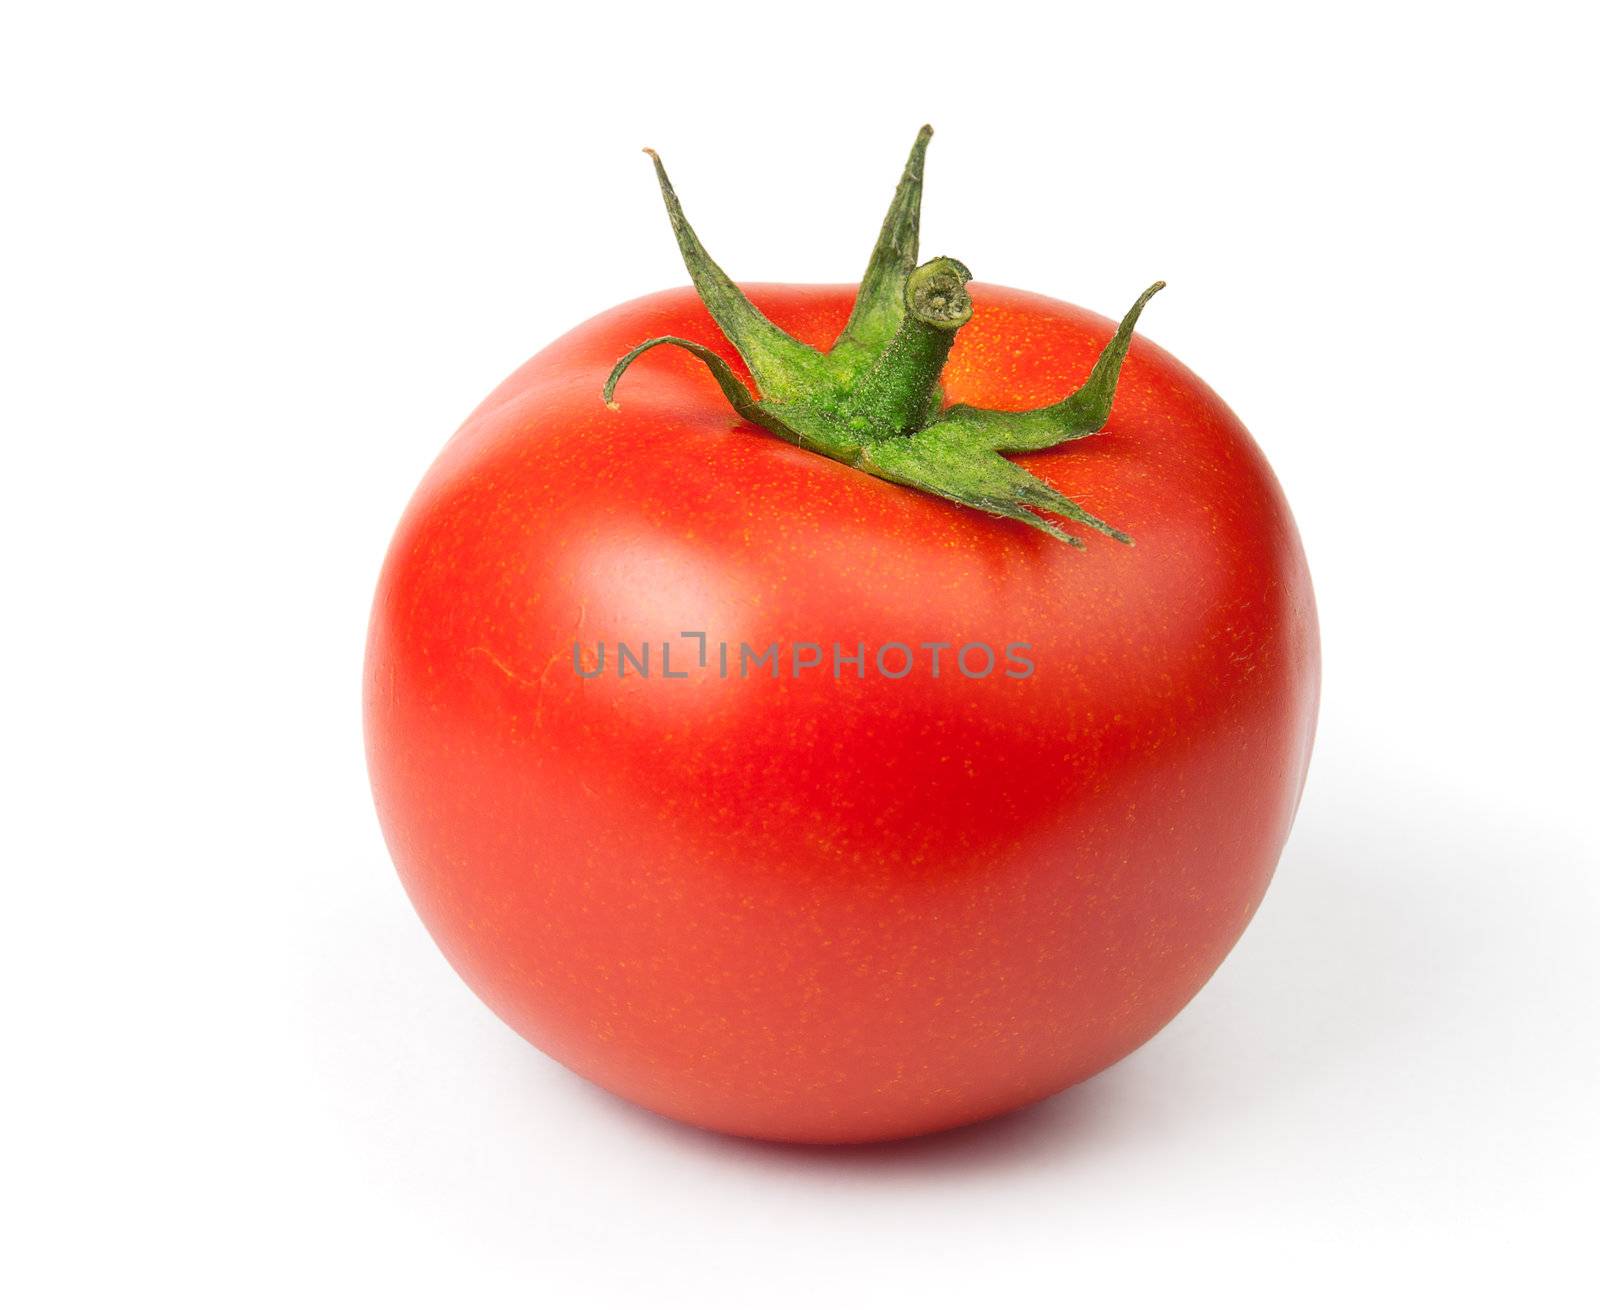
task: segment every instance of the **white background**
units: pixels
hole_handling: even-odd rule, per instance
[[[17,5],[0,35],[4,155],[3,413],[5,1049],[5,1282],[15,1305],[211,1305],[886,1306],[1392,1304],[1511,1296],[1550,1306],[1592,1297],[1596,1095],[1594,79],[1581,5],[982,5],[597,6]],[[985,280],[1025,286],[1117,314],[1155,276],[1170,280],[1143,327],[1212,382],[1254,429],[1296,506],[1322,604],[1327,686],[1311,786],[1272,893],[1237,952],[1177,1023],[1118,1068],[1030,1113],[924,1142],[841,1152],[755,1146],[670,1126],[590,1089],[503,1029],[452,975],[417,923],[387,862],[366,791],[359,730],[359,668],[368,600],[387,537],[414,482],[463,415],[521,359],[595,311],[683,278],[640,146],[661,149],[709,246],[736,276],[805,282],[857,276],[914,130],[934,121],[923,250],[960,256]]]

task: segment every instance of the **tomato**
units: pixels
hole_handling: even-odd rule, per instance
[[[411,900],[454,968],[509,1026],[588,1080],[666,1116],[731,1133],[801,1142],[861,1142],[928,1132],[1011,1111],[1092,1075],[1147,1041],[1198,991],[1237,940],[1264,894],[1297,808],[1310,752],[1320,675],[1312,587],[1291,515],[1267,462],[1231,410],[1175,358],[1135,337],[1103,432],[1016,462],[1137,543],[1092,536],[1087,550],[790,444],[731,412],[716,379],[691,355],[660,349],[638,357],[609,410],[598,395],[615,362],[643,338],[680,337],[710,346],[748,387],[753,378],[694,291],[652,294],[592,319],[526,363],[476,410],[425,477],[393,538],[373,609],[364,689],[369,763],[381,825]],[[943,403],[1015,411],[1052,404],[1087,377],[1113,331],[1107,320],[1042,296],[974,283],[970,313],[942,367]],[[850,321],[855,286],[746,286],[753,305],[796,340],[826,350]]]

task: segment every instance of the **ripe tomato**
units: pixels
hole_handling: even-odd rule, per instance
[[[584,1077],[663,1115],[731,1133],[804,1142],[855,1142],[923,1133],[1007,1112],[1090,1076],[1133,1050],[1169,1021],[1217,968],[1261,901],[1296,810],[1311,746],[1320,673],[1311,582],[1288,507],[1266,462],[1231,410],[1171,356],[1136,338],[1104,433],[1018,462],[1130,534],[1136,548],[1094,536],[1087,551],[794,447],[730,413],[714,379],[689,355],[655,350],[636,362],[613,412],[597,396],[612,364],[643,337],[687,337],[737,359],[705,308],[688,289],[648,296],[593,319],[533,358],[479,406],[426,476],[392,541],[373,612],[364,693],[370,766],[381,823],[409,895],[451,964],[507,1024]],[[1011,411],[1050,404],[1086,377],[1113,325],[1074,307],[1016,290],[974,285],[971,315],[943,369],[944,400]],[[772,323],[823,349],[847,326],[854,286],[747,286]],[[775,668],[745,661],[778,645]]]

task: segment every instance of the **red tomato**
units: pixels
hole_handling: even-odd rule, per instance
[[[1232,412],[1177,360],[1136,338],[1104,433],[1019,462],[1133,536],[1135,549],[1095,535],[1084,550],[795,448],[735,417],[700,362],[665,349],[640,357],[611,412],[596,397],[615,360],[642,339],[671,333],[735,354],[689,289],[638,299],[586,323],[523,366],[474,413],[428,474],[400,524],[376,595],[365,683],[369,757],[380,820],[409,894],[450,962],[506,1023],[585,1078],[664,1115],[730,1133],[803,1142],[855,1142],[925,1133],[1013,1110],[1088,1077],[1135,1049],[1170,1020],[1218,967],[1260,902],[1291,824],[1308,764],[1320,675],[1312,589],[1292,518],[1266,461]],[[945,368],[946,400],[1010,410],[1052,403],[1082,381],[1113,330],[1109,321],[1037,295],[974,284],[974,311]],[[756,286],[750,298],[795,338],[825,348],[847,323],[854,287]],[[739,675],[739,651],[776,645],[782,666]],[[617,643],[651,648],[649,676],[617,666]]]

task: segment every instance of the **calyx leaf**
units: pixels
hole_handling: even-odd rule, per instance
[[[1163,283],[1152,284],[1129,309],[1082,385],[1058,403],[1023,412],[943,405],[939,379],[954,338],[971,315],[966,265],[943,257],[917,265],[924,162],[931,128],[924,126],[917,135],[868,264],[848,324],[829,351],[821,352],[786,333],[762,314],[708,254],[687,220],[659,156],[649,150],[681,255],[701,300],[740,355],[761,394],[755,396],[726,361],[705,345],[669,335],[646,340],[618,360],[602,391],[609,407],[622,374],[646,350],[665,345],[687,350],[705,363],[733,409],[744,419],[793,444],[887,480],[993,515],[1019,520],[1077,548],[1085,543],[1038,512],[1042,510],[1131,545],[1131,539],[1003,455],[1042,451],[1101,431],[1109,418],[1121,370],[1140,314]]]

